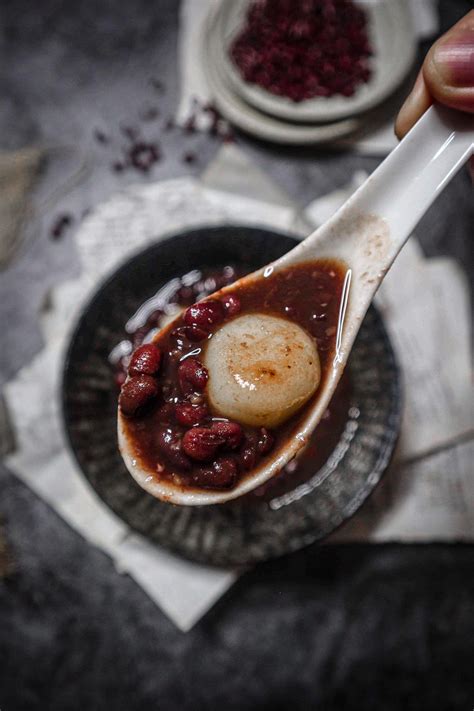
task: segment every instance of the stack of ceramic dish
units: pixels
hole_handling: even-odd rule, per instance
[[[386,100],[402,82],[412,67],[416,53],[416,38],[410,11],[406,0],[381,0],[364,3],[373,55],[371,59],[371,79],[358,88],[353,96],[318,97],[298,102],[272,94],[259,86],[245,82],[230,55],[230,46],[245,22],[249,0],[222,0],[213,7],[206,23],[202,39],[203,65],[215,104],[221,114],[237,127],[259,138],[289,144],[327,143],[348,135],[363,125],[367,112]]]

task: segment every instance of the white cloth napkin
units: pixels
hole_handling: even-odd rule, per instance
[[[59,285],[53,292],[51,309],[40,316],[46,347],[6,388],[5,393],[19,448],[6,460],[9,467],[86,539],[109,554],[120,572],[128,572],[180,629],[187,632],[234,582],[239,572],[192,564],[157,547],[133,532],[102,503],[85,482],[64,441],[59,404],[59,379],[64,351],[75,315],[103,277],[128,256],[160,235],[187,226],[228,222],[266,225],[303,235],[309,232],[308,224],[324,220],[354,189],[363,177],[357,174],[347,187],[312,203],[304,215],[298,215],[289,199],[260,172],[236,146],[224,146],[201,180],[184,178],[126,188],[98,207],[84,221],[75,236],[82,267],[81,277]],[[387,475],[368,505],[346,526],[341,529],[333,540],[474,540],[474,534],[472,458],[472,440],[462,443],[473,420],[469,416],[468,296],[458,268],[448,259],[425,260],[415,240],[408,243],[380,293],[379,301],[399,354],[407,385],[400,457],[402,462]],[[439,398],[439,406],[449,408],[449,414],[438,421],[432,405]],[[446,310],[454,306],[459,317],[447,329]],[[448,440],[460,444],[436,455]],[[426,385],[434,371],[439,382],[436,388]],[[413,462],[413,457],[433,451],[433,455]],[[400,280],[403,284],[403,300],[398,299]],[[30,407],[21,406],[27,398]]]
[[[176,115],[177,122],[183,125],[194,112],[194,103],[197,99],[200,105],[205,105],[212,99],[201,61],[201,39],[206,19],[212,8],[220,0],[183,0],[180,9],[180,19],[178,41],[178,57],[180,77],[180,98]],[[342,145],[351,146],[355,151],[369,155],[385,155],[393,149],[397,142],[393,129],[394,116],[389,116],[380,124],[374,125],[373,130],[363,137],[341,141]],[[409,0],[416,34],[420,40],[434,36],[438,32],[439,24],[436,0]],[[197,128],[206,128],[205,116],[197,116]],[[201,117],[203,126],[198,123]],[[394,3],[400,0],[389,0]],[[368,0],[374,2],[382,0]]]

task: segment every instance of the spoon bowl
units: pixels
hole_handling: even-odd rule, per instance
[[[337,259],[346,265],[346,275],[341,300],[335,354],[331,369],[295,433],[269,456],[262,464],[245,475],[233,489],[221,491],[176,486],[170,481],[157,479],[139,465],[127,434],[125,421],[119,410],[118,431],[120,451],[128,469],[136,481],[151,494],[163,500],[182,505],[205,505],[225,502],[243,495],[259,486],[279,472],[306,444],[325,411],[339,381],[363,319],[378,287],[403,245],[422,216],[450,180],[473,153],[474,132],[472,128],[472,117],[439,107],[431,107],[398,146],[332,218],[290,252],[271,264],[239,280],[238,285],[242,289],[258,280],[265,279],[277,271],[302,263],[323,258]],[[218,298],[235,289],[235,284],[216,292]]]

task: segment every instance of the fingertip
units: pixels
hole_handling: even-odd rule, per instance
[[[452,108],[468,112],[474,112],[474,10],[467,15],[433,45],[428,53],[424,63],[423,70],[424,79],[428,90],[435,100]]]
[[[428,90],[435,100],[451,108],[470,113],[474,113],[474,72],[471,86],[457,86],[453,83],[447,67],[442,65],[435,57],[434,51],[432,57],[427,58],[423,69],[425,81]]]

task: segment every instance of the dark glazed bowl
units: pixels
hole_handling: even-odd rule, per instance
[[[124,336],[124,325],[140,304],[156,292],[163,283],[192,269],[217,267],[232,263],[251,271],[279,257],[295,245],[295,238],[265,229],[233,226],[191,229],[162,239],[128,260],[99,288],[80,316],[65,361],[63,384],[63,415],[70,446],[85,476],[95,491],[112,510],[131,527],[152,541],[194,560],[221,565],[245,565],[293,551],[328,535],[356,511],[376,486],[392,455],[400,425],[400,398],[399,373],[388,337],[378,312],[372,307],[364,320],[348,365],[352,384],[347,422],[334,451],[312,478],[288,493],[269,500],[237,501],[225,505],[198,507],[176,507],[153,498],[138,486],[128,473],[117,448],[116,419],[117,393],[108,359],[109,352]]]

